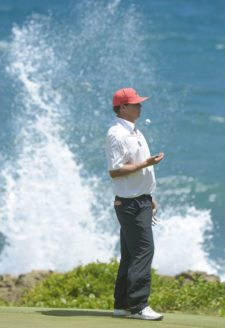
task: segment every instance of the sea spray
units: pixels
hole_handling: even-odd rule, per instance
[[[17,82],[20,107],[17,119],[21,127],[15,143],[17,156],[2,172],[2,177],[5,181],[5,189],[1,219],[1,230],[6,239],[6,243],[1,256],[1,273],[9,272],[14,273],[26,272],[35,269],[55,269],[63,271],[70,269],[76,264],[99,260],[108,260],[113,253],[114,240],[111,232],[105,231],[103,236],[97,226],[97,221],[92,212],[92,206],[96,199],[90,185],[97,184],[94,178],[85,181],[80,177],[81,165],[77,165],[75,156],[61,137],[60,133],[63,128],[61,118],[65,110],[62,97],[59,92],[52,89],[53,70],[55,65],[60,66],[52,48],[43,40],[35,39],[40,37],[40,25],[32,23],[23,29],[14,28],[14,38],[11,48],[11,57],[12,61],[7,70]],[[102,213],[98,213],[98,224]]]
[[[125,5],[123,1],[115,1],[106,7],[101,0],[94,2],[83,2],[73,9],[77,15],[58,20],[54,16],[34,15],[19,27],[15,25],[11,40],[4,51],[5,57],[9,47],[7,72],[15,91],[12,129],[16,129],[16,136],[12,153],[4,162],[4,167],[1,171],[1,212],[0,216],[2,249],[1,258],[1,273],[19,273],[41,268],[65,271],[79,264],[99,260],[107,261],[114,255],[119,256],[119,227],[113,211],[113,195],[104,155],[104,141],[106,130],[112,123],[111,96],[113,91],[123,86],[131,86],[151,97],[151,106],[143,108],[141,121],[150,116],[157,124],[142,127],[153,148],[161,150],[162,145],[167,145],[165,163],[159,166],[160,174],[167,174],[164,164],[170,173],[169,159],[178,154],[183,144],[176,144],[178,137],[174,134],[175,141],[170,149],[171,131],[184,130],[183,126],[178,124],[175,129],[170,123],[176,124],[176,100],[173,92],[165,97],[168,92],[165,86],[158,88],[155,72],[161,73],[152,54],[156,52],[154,48],[154,40],[158,35],[151,31],[151,21],[147,18],[147,30],[140,24],[144,21],[142,16],[134,6]],[[192,186],[198,183],[197,178],[179,179],[182,169],[183,161],[171,161],[178,169],[174,178],[169,180],[167,185],[164,180],[158,179],[159,183],[156,197],[159,203],[159,217],[162,225],[154,227],[156,248],[154,265],[160,273],[178,273],[188,268],[206,270],[213,273],[218,268],[209,260],[207,228],[213,229],[211,212],[203,206],[199,208],[193,205],[193,196],[200,192]],[[178,94],[183,97],[181,89]],[[156,93],[160,89],[161,95]]]
[[[177,273],[189,270],[198,270],[210,273],[217,273],[218,268],[215,262],[209,260],[209,255],[204,245],[206,243],[206,239],[210,239],[210,235],[212,232],[213,226],[209,210],[198,210],[194,207],[184,208],[175,207],[173,208],[169,207],[162,212],[160,216],[160,224],[155,227],[155,240],[156,248],[153,266],[157,269],[159,273],[166,274],[177,274]]]

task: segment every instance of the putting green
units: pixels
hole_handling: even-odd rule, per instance
[[[154,321],[154,322],[130,319],[116,318],[112,318],[112,311],[83,310],[73,309],[61,309],[39,308],[7,307],[0,307],[0,327],[3,328],[77,328],[130,328],[148,327],[171,328],[225,328],[225,318],[216,317],[201,315],[177,314],[165,314],[164,321]]]

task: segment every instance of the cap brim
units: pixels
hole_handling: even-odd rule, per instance
[[[150,98],[148,97],[137,97],[133,100],[131,100],[133,101],[128,103],[130,104],[134,104],[141,103],[147,100],[148,99]]]

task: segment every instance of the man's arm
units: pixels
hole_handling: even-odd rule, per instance
[[[115,178],[123,176],[128,175],[146,167],[157,164],[163,159],[164,155],[164,153],[160,153],[157,155],[155,155],[146,159],[145,161],[138,163],[132,163],[122,164],[124,165],[120,168],[115,170],[110,170],[109,173],[112,178]]]

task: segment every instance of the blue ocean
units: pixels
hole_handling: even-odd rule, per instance
[[[156,167],[157,187],[154,196],[157,200],[159,224],[153,228],[156,248],[153,266],[159,273],[173,275],[186,270],[199,270],[219,275],[225,281],[225,83],[225,37],[224,32],[225,4],[223,0],[188,0],[97,0],[93,1],[27,0],[0,0],[0,216],[0,274],[6,273],[17,274],[37,269],[49,269],[62,272],[93,261],[108,261],[114,257],[119,257],[119,226],[114,212],[112,183],[108,175],[104,147],[106,132],[114,121],[111,100],[113,92],[122,87],[134,87],[141,95],[151,97],[143,106],[141,116],[137,124],[148,140],[152,155],[163,151],[166,158]],[[145,124],[146,119],[152,120],[150,125]]]

